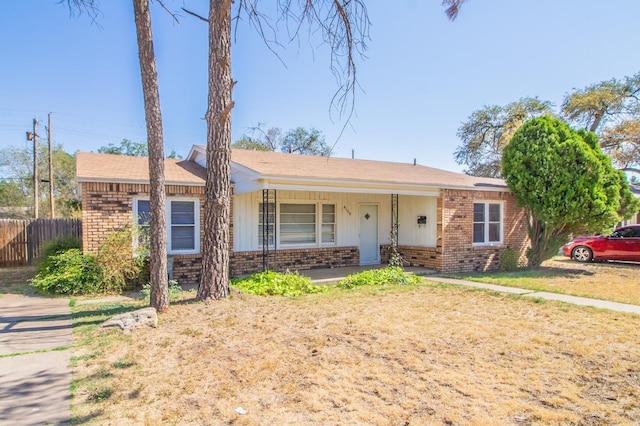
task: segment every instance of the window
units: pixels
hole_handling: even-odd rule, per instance
[[[316,244],[316,204],[280,204],[280,241],[283,245],[306,244]]]
[[[138,247],[144,248],[147,253],[150,246],[149,236],[150,232],[150,204],[149,200],[138,200],[137,207],[137,215],[136,213],[138,227],[137,238],[137,243]]]
[[[196,224],[195,220],[196,214],[194,201],[169,201],[170,215],[170,220],[168,221],[169,231],[168,239],[170,243],[168,249],[169,252],[183,251],[194,252],[196,245],[196,232],[195,234]]]
[[[193,253],[199,253],[199,200],[182,200],[174,199],[166,201],[167,235],[167,250],[170,254]],[[140,231],[139,233],[138,244],[148,244],[150,211],[150,200],[139,199],[134,202],[134,215]]]
[[[336,221],[335,206],[334,204],[322,204],[322,243],[335,243],[335,225]]]
[[[502,205],[499,203],[474,203],[473,226],[473,243],[479,245],[485,245],[502,243]]]
[[[267,238],[269,247],[274,247],[275,236],[277,231],[279,246],[314,245],[331,245],[336,243],[336,209],[335,204],[312,203],[297,204],[293,203],[279,203],[277,212],[274,203],[269,204],[268,213],[265,217],[264,204],[260,202],[259,206],[258,233],[258,247],[263,247],[265,238]],[[265,219],[268,220],[268,229],[265,228]],[[276,227],[276,216],[280,221]]]

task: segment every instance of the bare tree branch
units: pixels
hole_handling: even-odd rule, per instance
[[[207,18],[205,18],[202,16],[183,7],[181,7],[181,11],[182,10],[186,13],[195,17],[207,23],[209,22]]]
[[[174,13],[167,8],[162,0],[154,0],[157,1],[160,5],[173,19],[176,23],[176,24],[180,25],[180,23],[175,13]]]

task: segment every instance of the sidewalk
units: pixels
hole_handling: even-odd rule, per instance
[[[481,288],[494,291],[519,295],[526,297],[538,298],[563,302],[576,305],[593,307],[603,309],[640,315],[640,306],[609,301],[575,296],[546,292],[542,292],[498,285],[481,283],[435,276],[425,276],[424,278],[428,280],[450,284]]]
[[[0,297],[0,425],[61,425],[68,424],[70,419],[70,394],[71,372],[69,364],[71,353],[71,316],[68,299],[33,297],[6,294]]]

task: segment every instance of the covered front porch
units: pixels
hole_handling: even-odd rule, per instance
[[[438,220],[437,216],[438,194],[430,191],[404,193],[378,189],[322,191],[302,189],[267,189],[233,194],[233,251],[231,255],[232,273],[236,276],[263,270],[319,270],[388,264],[391,248],[395,244],[398,252],[405,261],[405,266],[416,266],[437,269]]]

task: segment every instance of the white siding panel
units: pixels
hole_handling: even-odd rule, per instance
[[[359,246],[359,213],[361,204],[378,204],[378,224],[379,238],[381,245],[390,243],[391,221],[391,194],[365,194],[278,190],[277,195],[277,202],[281,203],[301,201],[311,201],[329,203],[336,203],[336,246]],[[399,195],[399,243],[404,245],[435,246],[436,242],[436,197],[407,196]],[[259,204],[262,200],[262,191],[257,191],[234,196],[234,251],[259,250],[258,221],[258,214]],[[417,226],[417,215],[427,215],[427,225]]]
[[[404,245],[434,247],[436,246],[437,238],[437,222],[436,218],[437,210],[437,197],[408,196],[399,195],[399,244]],[[426,225],[417,225],[417,216],[427,216],[427,221]]]

